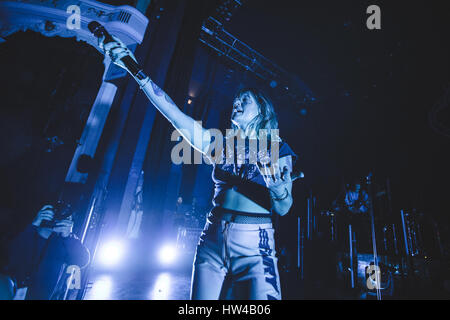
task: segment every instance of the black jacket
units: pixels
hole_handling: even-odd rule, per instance
[[[59,280],[65,276],[65,272],[66,266],[72,265],[76,265],[82,268],[88,265],[90,259],[90,255],[88,250],[74,234],[66,238],[54,233],[47,239],[40,236],[36,227],[30,225],[13,240],[8,249],[8,262],[5,268],[4,272],[14,279],[18,288],[24,287],[28,287],[26,299],[39,300],[46,300],[54,298],[56,286]]]

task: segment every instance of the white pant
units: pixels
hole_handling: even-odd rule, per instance
[[[192,278],[191,299],[200,300],[235,299],[268,300],[274,299],[279,300],[281,296],[279,276],[275,254],[274,231],[271,223],[265,224],[242,224],[218,220],[218,222],[207,222],[197,247]]]

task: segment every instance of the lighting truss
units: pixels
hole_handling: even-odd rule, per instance
[[[204,21],[199,38],[200,42],[217,52],[217,54],[230,60],[269,84],[273,88],[280,88],[299,105],[305,105],[316,101],[311,91],[298,77],[288,72],[271,61],[247,45],[225,30],[221,22],[210,16]]]

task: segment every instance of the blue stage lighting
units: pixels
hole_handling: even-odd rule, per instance
[[[107,242],[100,248],[98,258],[98,262],[105,266],[115,266],[120,263],[124,255],[125,251],[125,246],[123,242],[116,240],[112,240]]]
[[[172,264],[176,259],[178,254],[177,253],[177,249],[175,245],[171,244],[166,244],[160,248],[158,255],[159,259],[162,264],[167,265]]]

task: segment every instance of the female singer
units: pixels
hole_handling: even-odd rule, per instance
[[[229,163],[218,163],[212,160],[213,168],[212,178],[215,185],[214,206],[208,216],[207,222],[197,247],[192,277],[191,298],[208,300],[229,298],[236,299],[255,299],[260,300],[281,299],[280,282],[275,251],[274,232],[272,221],[272,214],[285,215],[292,205],[292,164],[297,157],[290,147],[277,136],[279,144],[277,161],[268,165],[259,158],[257,163],[249,163],[249,148],[246,148],[245,161]],[[278,121],[271,102],[257,89],[243,89],[238,92],[234,99],[231,120],[232,129],[236,129],[241,138],[248,139],[259,139],[260,129],[272,130],[278,128]],[[182,112],[162,89],[149,78],[150,77],[134,77],[151,102],[194,148],[207,156],[212,136],[201,124]],[[123,68],[128,69],[120,59],[127,55],[136,60],[134,56],[119,39],[115,38],[115,42],[103,43],[100,38],[99,45],[115,64]],[[201,139],[196,138],[195,132],[201,132]],[[225,145],[230,137],[223,139]]]

